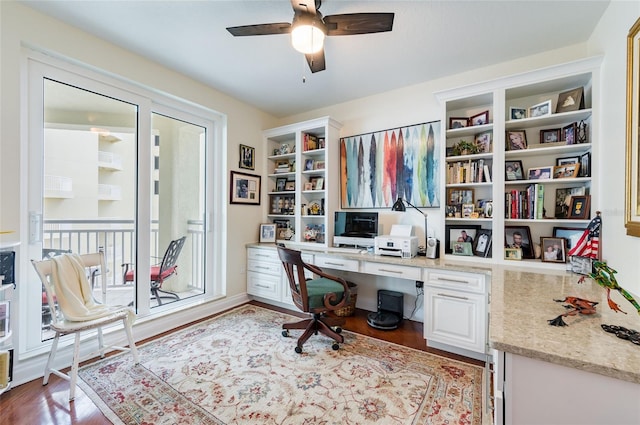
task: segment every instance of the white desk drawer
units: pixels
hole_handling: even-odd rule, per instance
[[[459,272],[433,271],[429,271],[427,275],[427,284],[430,285],[479,293],[485,293],[485,280],[483,275],[479,275],[467,273]]]
[[[359,268],[359,260],[354,260],[339,258],[319,255],[315,255],[314,262],[315,265],[321,268],[325,268],[339,270],[358,272]]]
[[[247,276],[247,292],[249,294],[279,301],[280,300],[281,286],[281,275],[276,276],[266,275],[264,273],[248,271]]]
[[[272,275],[280,275],[283,269],[282,263],[280,262],[277,263],[257,260],[249,259],[247,263],[247,270]]]
[[[249,260],[254,260],[275,262],[280,263],[280,259],[276,250],[251,248],[248,248],[247,252],[247,256]]]
[[[364,262],[362,273],[386,276],[414,280],[422,280],[422,268],[418,267],[403,266],[399,265],[370,262]]]

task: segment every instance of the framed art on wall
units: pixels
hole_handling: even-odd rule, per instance
[[[239,149],[239,153],[240,157],[239,166],[241,168],[255,170],[255,148],[246,145],[240,144]]]
[[[258,205],[260,204],[261,176],[231,171],[230,188],[230,204],[241,204]]]

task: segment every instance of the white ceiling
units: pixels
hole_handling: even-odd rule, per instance
[[[261,23],[290,22],[293,16],[290,1],[233,0],[187,1],[131,1],[23,0],[24,4],[170,68],[274,115],[280,117],[339,103],[461,72],[586,41],[609,4],[609,0],[503,1],[365,1],[324,0],[320,9],[323,15],[364,12],[395,12],[394,28],[392,32],[365,35],[328,37],[325,46],[326,70],[313,74],[309,72],[304,56],[291,47],[288,35],[234,37],[226,31],[226,27]]]

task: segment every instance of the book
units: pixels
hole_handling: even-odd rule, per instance
[[[10,302],[11,301],[8,300],[0,302],[0,338],[5,336],[9,334],[10,326]]]
[[[11,372],[12,354],[12,350],[4,350],[0,352],[0,388],[6,388],[11,380]]]

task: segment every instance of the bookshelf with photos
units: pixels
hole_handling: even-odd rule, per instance
[[[270,222],[277,224],[277,240],[288,240],[299,243],[309,243],[326,245],[333,233],[333,212],[337,207],[338,193],[338,143],[340,124],[329,117],[324,117],[264,131],[265,142],[271,155],[267,157],[267,190],[269,199],[267,217]]]
[[[597,169],[597,161],[591,161],[597,152],[598,105],[593,102],[597,97],[600,58],[590,58],[485,83],[439,93],[438,97],[443,102],[445,122],[449,125],[446,133],[445,176],[447,195],[447,206],[445,212],[445,236],[452,240],[456,234],[454,230],[468,225],[473,234],[491,233],[491,252],[489,256],[473,247],[471,260],[511,263],[502,249],[514,245],[514,233],[522,234],[531,249],[524,250],[520,264],[565,269],[568,253],[576,239],[566,237],[565,232],[580,235],[598,210]],[[467,150],[461,151],[458,146],[460,142],[473,140],[486,131],[492,131],[491,152]],[[566,244],[555,262],[546,262],[541,254],[543,238],[557,238]],[[448,196],[451,191],[472,191],[474,197],[463,204],[454,204],[457,198]],[[489,118],[477,126],[472,125],[472,118],[486,112]],[[479,175],[480,164],[489,166],[490,181]],[[444,255],[455,255],[450,248],[443,246]]]
[[[11,388],[13,361],[12,322],[11,324],[12,308],[11,299],[15,289],[15,255],[14,247],[18,246],[18,243],[0,243],[0,395]]]

